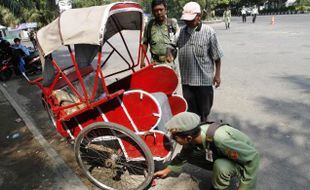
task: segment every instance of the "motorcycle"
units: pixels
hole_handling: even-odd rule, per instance
[[[2,54],[0,57],[3,59],[0,59],[0,80],[3,81],[8,81],[12,76],[14,71],[16,75],[21,75],[21,74],[18,68],[19,62],[20,57],[24,55],[23,54],[19,49],[10,48],[9,51],[4,52],[0,53]],[[25,78],[28,80],[27,74],[28,75],[30,75],[35,74],[42,71],[42,68],[40,58],[38,52],[32,49],[33,48],[28,48],[30,55],[25,58],[26,65],[25,66],[26,74]]]

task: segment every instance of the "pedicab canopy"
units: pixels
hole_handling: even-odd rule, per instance
[[[139,4],[132,2],[120,2],[102,6],[97,6],[85,8],[71,9],[63,12],[56,20],[39,30],[37,34],[37,38],[40,54],[44,57],[64,45],[80,44],[103,45],[104,41],[108,39],[121,30],[141,30],[143,22],[143,10]]]

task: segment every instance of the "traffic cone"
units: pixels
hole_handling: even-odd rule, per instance
[[[271,23],[273,26],[275,23],[275,16],[272,16]]]

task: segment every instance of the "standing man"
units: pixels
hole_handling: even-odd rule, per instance
[[[258,9],[256,5],[254,5],[254,7],[252,11],[252,15],[253,19],[252,17],[252,23],[255,23],[256,19],[256,17],[258,14]]]
[[[231,16],[231,12],[229,8],[230,7],[227,7],[223,14],[223,21],[224,19],[226,29],[229,29],[230,28]]]
[[[177,46],[179,49],[179,62],[181,79],[183,95],[188,104],[188,111],[193,112],[199,115],[202,121],[206,121],[213,104],[213,84],[217,88],[221,83],[221,58],[223,54],[218,42],[214,29],[206,25],[201,22],[201,9],[199,4],[195,2],[190,2],[184,5],[181,20],[185,20],[186,26],[181,29],[177,42]]]
[[[246,16],[247,12],[245,6],[243,6],[241,10],[242,20],[243,23],[246,23]]]
[[[173,43],[175,40],[175,35],[179,30],[178,24],[176,19],[167,18],[167,4],[165,0],[152,0],[152,13],[155,19],[151,19],[145,27],[144,31],[143,42],[143,46],[144,52],[142,52],[141,61],[141,68],[145,66],[145,55],[148,49],[148,46],[150,46],[151,58],[152,63],[157,64],[169,63],[171,60],[167,58],[169,54],[175,52],[170,50],[176,50]]]
[[[173,117],[170,121],[167,122],[166,127],[178,144],[183,145],[181,152],[174,158],[168,167],[155,173],[154,176],[165,178],[170,172],[181,172],[183,164],[187,162],[207,170],[212,170],[212,189],[222,190],[226,189],[230,186],[231,178],[236,176],[239,180],[239,185],[238,190],[255,190],[257,173],[259,164],[259,155],[253,143],[247,135],[236,129],[226,124],[222,124],[212,123],[213,124],[200,123],[200,119],[198,115],[188,112],[182,112]]]

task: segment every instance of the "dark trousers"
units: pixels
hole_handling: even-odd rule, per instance
[[[195,113],[200,116],[202,122],[207,121],[207,118],[211,110],[213,103],[213,99],[214,95],[212,86],[196,86],[182,85],[182,87],[183,95],[186,100],[188,104],[188,111],[191,112]]]
[[[254,24],[256,20],[256,16],[258,15],[254,14],[253,17],[252,21]]]
[[[246,15],[244,14],[243,13],[242,18],[243,23],[247,22],[246,21]]]

